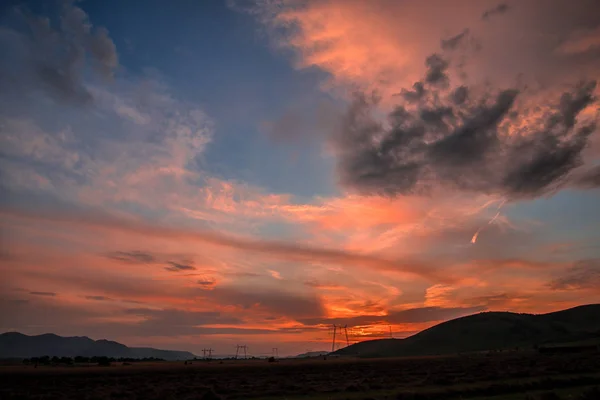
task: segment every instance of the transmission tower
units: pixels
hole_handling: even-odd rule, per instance
[[[337,326],[334,323],[333,326],[333,333],[332,350],[332,354],[335,350],[335,347],[336,333]]]
[[[212,357],[212,353],[213,349],[211,348],[207,349],[205,348],[203,349],[202,350],[203,354],[203,358],[206,359],[211,359]],[[207,354],[208,352],[208,356],[207,358]]]
[[[345,334],[347,343],[347,346],[351,345],[349,343],[348,331],[347,328],[347,323],[344,327]]]
[[[238,357],[240,354],[240,350],[243,350],[244,359],[248,358],[247,357],[247,345],[236,345],[236,354],[235,359],[238,359]]]

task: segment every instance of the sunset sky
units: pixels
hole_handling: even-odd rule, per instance
[[[482,311],[547,312],[600,301],[600,141],[597,79],[600,74],[600,8],[595,0],[425,0],[212,0],[42,1],[3,1],[0,13],[0,331],[106,338],[129,345],[188,350],[200,355],[203,347],[212,347],[218,355],[235,353],[235,344],[247,344],[250,354],[265,355],[278,346],[280,355],[330,349],[332,324],[347,325],[351,342],[380,337],[404,337],[445,320]]]

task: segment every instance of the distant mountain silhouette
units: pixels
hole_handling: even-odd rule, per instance
[[[160,350],[152,348],[138,347],[128,347],[118,342],[106,340],[93,340],[87,337],[63,337],[53,334],[45,334],[34,336],[30,336],[15,332],[0,333],[0,358],[25,358],[45,356],[71,357],[80,356],[88,357],[101,356],[120,358],[146,358],[153,357],[168,360],[182,360],[194,358],[192,353],[184,351]]]
[[[536,345],[571,342],[592,339],[600,339],[600,304],[581,306],[561,311],[539,315],[504,312],[485,312],[444,322],[405,339],[383,339],[360,342],[337,351],[332,354],[343,355],[353,355],[363,357],[387,357],[432,355],[491,350],[522,348],[530,348]]]
[[[302,358],[317,357],[325,355],[330,353],[327,351],[308,351],[310,352],[303,353],[296,356],[294,357],[297,358]]]

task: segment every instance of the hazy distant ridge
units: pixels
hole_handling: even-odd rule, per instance
[[[0,358],[25,358],[45,356],[71,357],[82,356],[88,357],[101,356],[120,358],[146,358],[153,357],[168,360],[181,360],[194,358],[194,354],[184,351],[163,350],[143,347],[128,347],[118,342],[106,340],[93,340],[87,337],[63,337],[53,334],[45,334],[34,336],[30,336],[15,332],[0,333]]]
[[[363,357],[387,357],[431,355],[503,349],[523,348],[552,343],[560,343],[592,339],[600,339],[600,304],[591,304],[542,315],[512,313],[508,312],[485,312],[448,321],[437,325],[405,339],[385,339],[364,341],[336,351],[335,354],[344,355],[355,355]]]
[[[310,351],[303,353],[296,356],[294,357],[297,358],[304,358],[317,357],[325,355],[329,353],[328,351]]]

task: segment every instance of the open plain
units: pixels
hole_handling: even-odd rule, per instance
[[[187,365],[182,362],[161,362],[124,365],[116,363],[108,367],[88,366],[28,366],[16,365],[0,367],[0,399],[83,399],[87,400],[128,399],[298,399],[306,398],[327,399],[586,399],[600,399],[600,357],[599,353],[541,355],[534,352],[505,352],[454,356],[392,359],[357,359],[349,358],[282,359],[270,364],[265,360],[209,361],[197,361]]]

